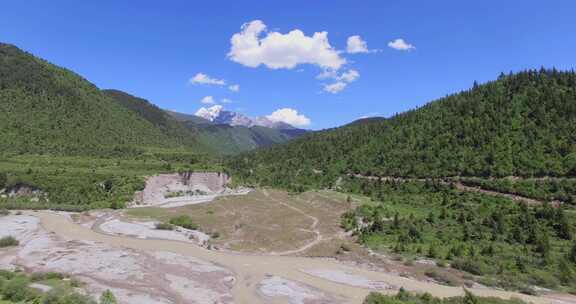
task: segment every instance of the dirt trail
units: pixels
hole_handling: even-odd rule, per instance
[[[262,192],[267,198],[272,200],[283,206],[299,213],[312,220],[312,223],[310,227],[310,230],[306,230],[302,229],[303,231],[312,232],[315,234],[315,238],[311,241],[304,245],[299,248],[291,250],[280,252],[273,252],[269,254],[274,255],[290,255],[302,252],[316,245],[322,241],[325,240],[320,232],[317,228],[319,221],[319,219],[306,213],[300,209],[290,205],[280,200],[270,197],[269,193],[263,188]]]
[[[468,186],[459,181],[457,177],[447,177],[438,179],[442,184],[453,184],[458,190],[472,192],[482,193],[488,195],[508,198],[518,202],[524,202],[531,205],[539,205],[550,204],[555,207],[560,205],[564,202],[558,201],[543,201],[515,194],[500,192],[493,190],[489,190],[479,187]],[[429,181],[433,179],[421,178],[410,178],[388,177],[368,176],[357,174],[348,174],[353,177],[370,180],[392,181],[403,182],[412,182],[414,181],[421,182]],[[555,178],[549,177],[543,177],[539,178],[530,178],[530,180],[552,180]],[[509,177],[512,179],[518,180],[523,179],[518,177]],[[571,179],[570,177],[565,179]]]
[[[328,271],[334,273],[343,273],[387,284],[396,288],[403,287],[410,291],[428,292],[435,296],[444,297],[463,295],[463,288],[439,285],[434,283],[417,281],[393,274],[372,271],[355,266],[345,265],[331,259],[322,259],[286,256],[254,255],[245,255],[212,251],[190,244],[182,242],[162,240],[146,240],[100,234],[88,228],[75,224],[65,217],[51,212],[29,212],[28,214],[39,218],[43,227],[47,230],[67,240],[81,240],[99,242],[115,247],[135,249],[147,252],[156,252],[160,250],[202,259],[222,266],[232,271],[237,278],[232,291],[235,303],[249,303],[253,304],[264,303],[263,299],[258,295],[257,290],[260,282],[269,275],[276,276],[311,286],[335,297],[345,299],[345,303],[360,303],[371,290],[364,287],[356,287],[351,285],[306,273]],[[537,297],[505,291],[479,288],[473,288],[469,291],[481,296],[491,296],[505,298],[516,297],[537,304],[548,304],[556,302],[552,299],[543,297]],[[394,293],[394,290],[384,290],[383,292]]]
[[[493,196],[497,196],[504,197],[508,198],[514,201],[524,202],[530,205],[541,205],[548,204],[548,202],[534,199],[514,194],[498,192],[499,191],[489,190],[478,187],[467,186],[459,182],[455,182],[454,184],[456,188],[462,191],[476,192]],[[554,205],[560,202],[549,202]]]

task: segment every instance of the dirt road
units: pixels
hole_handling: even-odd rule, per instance
[[[32,212],[28,214],[40,218],[42,226],[47,230],[67,240],[80,240],[101,242],[114,247],[141,250],[147,252],[166,251],[197,258],[215,263],[232,271],[235,275],[236,279],[232,292],[235,303],[248,303],[252,304],[267,303],[260,295],[259,287],[262,281],[272,276],[304,284],[319,290],[342,303],[361,303],[364,297],[371,291],[369,286],[391,286],[395,289],[379,290],[383,292],[394,293],[396,288],[403,287],[409,291],[428,292],[435,296],[444,297],[455,296],[463,294],[463,290],[458,287],[450,287],[428,282],[422,282],[406,278],[393,274],[372,271],[357,267],[342,264],[334,260],[286,256],[246,255],[212,251],[190,244],[182,242],[162,240],[146,240],[124,237],[105,235],[73,223],[64,216],[49,212]],[[538,304],[555,303],[553,299],[533,296],[497,290],[480,288],[469,290],[476,294],[482,296],[491,296],[505,298],[515,297]],[[361,282],[367,282],[364,287]]]

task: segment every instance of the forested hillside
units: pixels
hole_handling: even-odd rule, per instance
[[[126,108],[134,112],[140,117],[149,122],[162,132],[167,138],[175,138],[182,142],[192,146],[196,146],[199,150],[206,149],[195,138],[195,133],[173,117],[168,113],[146,100],[118,90],[102,90],[105,94]]]
[[[409,177],[471,176],[487,177],[516,176],[576,176],[576,73],[541,69],[506,75],[502,74],[497,80],[481,85],[476,84],[469,90],[434,101],[420,108],[397,115],[388,119],[372,119],[360,121],[338,128],[306,135],[287,144],[242,155],[231,161],[229,165],[234,174],[247,182],[286,187],[299,188],[310,186],[331,186],[341,174],[352,173],[366,175]]]
[[[104,155],[114,155],[132,153],[135,149],[143,147],[178,147],[185,143],[177,138],[168,137],[152,123],[142,118],[110,99],[95,86],[75,73],[51,64],[8,44],[0,44],[0,138],[0,152],[10,152],[19,154]]]

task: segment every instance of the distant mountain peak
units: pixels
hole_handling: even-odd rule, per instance
[[[194,114],[197,116],[205,119],[217,124],[225,124],[233,126],[243,126],[248,127],[259,126],[277,129],[294,129],[295,127],[287,123],[278,121],[274,121],[264,116],[252,118],[240,113],[226,110],[220,105],[216,105],[209,107],[202,107]]]
[[[206,108],[204,107],[200,108],[195,114],[195,115],[203,118],[213,122],[220,114],[223,108],[221,105],[214,105],[214,106]]]

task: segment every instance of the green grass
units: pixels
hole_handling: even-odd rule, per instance
[[[144,207],[140,208],[133,208],[125,210],[125,214],[132,217],[137,218],[143,218],[152,219],[160,221],[168,221],[172,215],[164,208]]]

